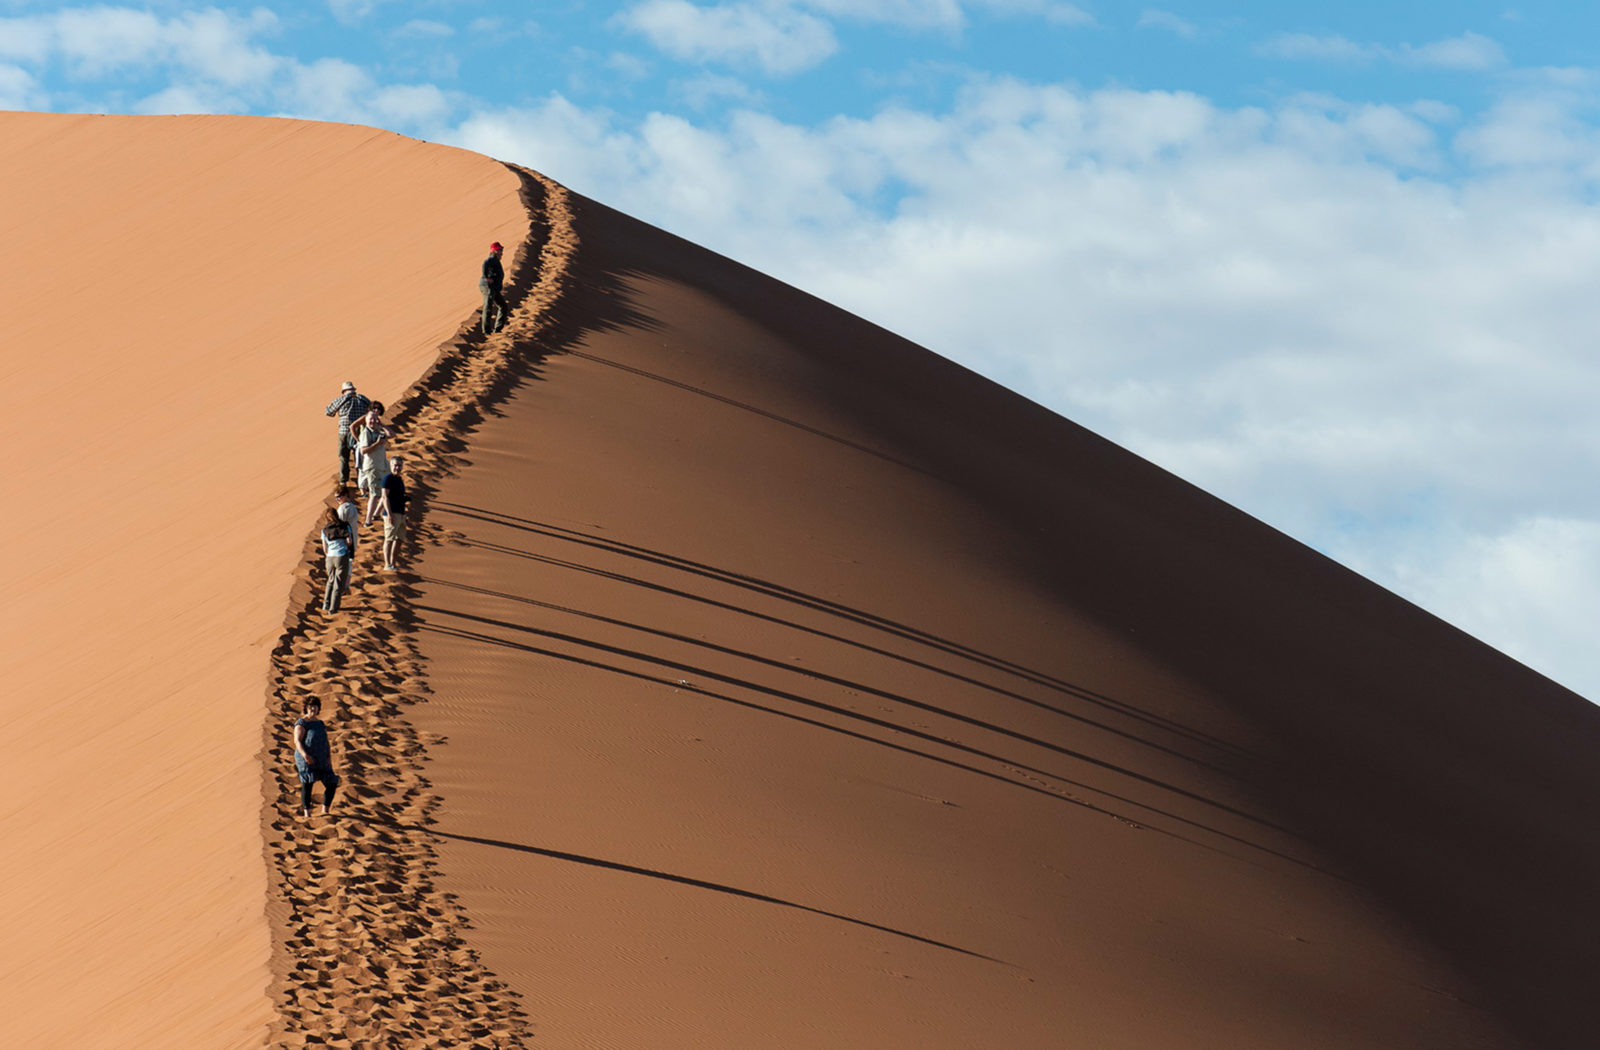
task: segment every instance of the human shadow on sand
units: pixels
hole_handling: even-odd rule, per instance
[[[754,576],[583,531],[438,499],[432,504],[434,510],[505,527],[690,574],[786,602],[882,632],[1070,696],[1082,702],[1215,749],[1224,754],[1245,757],[1251,753],[1236,744],[1098,692],[888,618]],[[690,598],[811,633],[953,677],[1074,719],[1087,720],[1066,710],[862,642],[681,591],[671,591]],[[482,545],[499,552],[545,560],[542,556],[508,547]],[[630,581],[655,589],[670,590],[629,576]],[[603,572],[571,563],[557,563],[592,572]]]
[[[1029,774],[1095,794],[1324,875],[1341,878],[1311,862],[1262,843],[1085,782],[1042,769],[967,744],[799,694],[618,647],[427,606],[418,606],[419,610],[501,626],[594,649],[611,656],[638,661],[731,686],[908,736],[923,742],[989,761],[1025,776]],[[472,643],[503,647],[686,692],[793,721],[954,768],[1110,817],[1129,827],[1146,829],[1216,852],[1226,852],[1200,840],[1062,791],[1051,790],[1038,783],[1015,779],[959,761],[881,739],[834,724],[729,695],[683,679],[632,670],[613,663],[421,619],[416,629]],[[1181,789],[1168,788],[1204,804],[1222,805]]]
[[[345,819],[452,840],[516,851],[574,864],[639,876],[797,910],[881,932],[976,959],[1007,965],[1005,961],[983,953],[885,925],[742,888],[640,866],[547,848],[445,831],[437,828],[347,813]]]

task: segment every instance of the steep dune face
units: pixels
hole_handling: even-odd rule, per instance
[[[346,378],[380,399],[393,399],[420,375],[443,340],[475,309],[476,265],[491,238],[515,245],[526,224],[514,176],[489,159],[365,128],[237,118],[138,118],[0,114],[0,223],[7,248],[0,262],[0,419],[8,461],[7,512],[0,520],[0,705],[9,752],[0,780],[5,952],[0,964],[0,1044],[87,1047],[261,1045],[270,1018],[265,870],[260,833],[260,734],[269,650],[279,635],[294,566],[334,471],[334,425],[321,412]]]
[[[435,695],[409,717],[448,742],[432,749],[442,889],[461,894],[485,963],[518,990],[534,1027],[552,1046],[1493,1047],[1587,1045],[1596,950],[1567,932],[1593,928],[1599,717],[1585,702],[1131,455],[877,328],[592,202],[579,202],[575,278],[558,307],[562,333],[525,346],[524,382],[470,437],[466,467],[431,492],[412,608]]]

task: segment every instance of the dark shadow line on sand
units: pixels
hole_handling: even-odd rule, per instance
[[[795,673],[801,673],[843,688],[858,691],[1067,757],[1230,814],[1294,838],[1294,832],[1267,819],[1127,767],[1005,727],[931,704],[823,675],[801,671],[778,662],[707,643],[590,614],[579,614],[593,619],[695,645]],[[459,611],[414,603],[415,609],[603,651],[613,655],[645,661],[686,673],[706,677],[728,684],[794,700],[805,699],[791,693],[699,667],[565,633]],[[1013,763],[1032,772],[1063,779],[1045,771]]]
[[[884,925],[746,889],[643,867],[563,851],[488,838],[444,831],[434,828],[363,816],[352,815],[345,818],[448,839],[505,849],[596,868],[630,874],[793,909],[859,926],[974,958],[1007,966],[1013,965],[986,954]]]
[[[693,637],[537,599],[427,576],[418,576],[422,582],[488,596],[631,630],[748,661],[926,711],[1088,761],[1082,754],[994,724],[950,711],[892,692],[810,668],[791,665],[778,660]],[[994,690],[1036,707],[1059,714],[1133,743],[1200,767],[1218,775],[1232,777],[1230,771],[1145,738],[1004,690]],[[500,548],[502,553],[525,554],[510,548]],[[981,683],[951,675],[956,678],[983,687]],[[494,549],[493,545],[471,543],[478,546]]]
[[[1086,688],[877,615],[859,610],[758,578],[581,531],[445,501],[435,501],[434,507],[449,513],[592,548],[700,576],[844,619],[1020,678],[1196,742],[1242,757],[1255,757],[1252,752],[1233,743]]]
[[[794,721],[961,770],[1100,814],[1136,829],[1146,829],[1224,856],[1235,856],[1216,847],[1165,828],[1135,820],[1116,811],[1068,794],[1012,779],[990,771],[791,712],[783,711],[688,683],[628,669],[600,661],[454,627],[418,621],[417,629],[473,643],[492,645],[541,656],[687,692]],[[981,758],[1021,773],[1029,773],[1088,791],[1336,879],[1343,878],[1311,862],[1221,829],[1074,779],[1031,767],[962,743],[806,697],[710,673],[704,675],[730,685],[843,717]],[[624,650],[579,641],[586,646],[693,674],[703,673],[695,669]]]
[[[756,406],[642,369],[575,349],[568,349],[566,353],[640,377],[654,381],[722,403],[872,456],[902,468],[932,477],[931,473],[925,469],[873,448]]]

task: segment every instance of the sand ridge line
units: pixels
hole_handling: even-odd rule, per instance
[[[263,833],[272,883],[268,910],[276,928],[272,995],[278,1014],[271,1036],[275,1046],[420,1047],[447,1045],[505,1048],[525,1046],[533,1032],[515,994],[492,975],[463,940],[470,921],[455,897],[438,889],[438,857],[426,829],[442,801],[423,772],[429,740],[405,719],[405,711],[430,693],[421,654],[412,635],[414,589],[405,571],[389,575],[369,569],[355,579],[339,613],[323,614],[311,567],[321,561],[314,529],[305,546],[282,637],[273,654],[265,735]],[[550,332],[577,247],[572,211],[564,188],[536,173],[516,167],[530,229],[509,276],[510,320],[499,333],[476,337],[470,319],[389,415],[401,437],[413,507],[409,516],[414,548],[438,530],[425,517],[435,478],[453,473],[466,446],[462,435],[482,419],[483,410],[507,396],[532,345]],[[288,730],[309,695],[321,696],[336,750],[335,765],[343,779],[333,818],[300,819]],[[382,542],[370,527],[361,548]]]

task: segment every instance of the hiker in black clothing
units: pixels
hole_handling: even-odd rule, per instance
[[[329,814],[340,779],[333,771],[327,726],[320,720],[321,701],[318,697],[306,697],[303,716],[294,723],[294,759],[301,786],[301,809],[303,817],[310,818],[313,783],[320,781],[324,784],[323,813]]]
[[[397,557],[400,545],[406,535],[406,510],[408,498],[404,481],[401,474],[403,463],[399,456],[390,460],[390,472],[382,482],[382,505],[384,521],[384,536],[382,548],[384,562],[383,571],[397,571]]]
[[[480,289],[483,299],[481,326],[484,333],[492,333],[505,326],[510,311],[501,291],[505,273],[501,261],[502,245],[495,241],[490,248],[490,253],[483,263]],[[491,319],[491,307],[495,308],[496,316]]]

